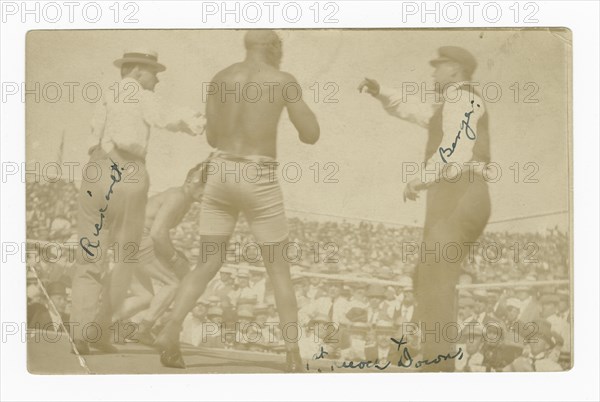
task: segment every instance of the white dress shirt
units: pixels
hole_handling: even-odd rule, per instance
[[[201,123],[191,110],[176,110],[167,107],[154,92],[143,88],[138,81],[132,78],[126,77],[106,90],[94,113],[92,124],[92,137],[89,145],[94,146],[100,143],[105,152],[109,152],[115,147],[143,158],[146,156],[152,126],[165,130],[169,124],[177,124],[183,121],[197,133]]]
[[[428,104],[413,96],[411,97],[403,95],[402,91],[388,88],[382,86],[377,97],[382,103],[386,111],[391,115],[418,125],[424,128],[428,128],[430,119],[433,115],[436,107],[442,107],[443,136],[439,149],[449,149],[455,143],[454,151],[449,156],[449,151],[443,152],[437,151],[426,163],[427,172],[437,171],[436,175],[428,174],[423,177],[428,182],[438,181],[440,173],[446,163],[456,163],[462,166],[473,158],[473,148],[476,142],[469,137],[477,138],[477,123],[479,119],[485,112],[485,106],[483,100],[477,95],[471,91],[458,88],[468,82],[460,82],[453,85],[448,86],[444,95],[447,100],[441,105]],[[468,125],[472,131],[465,129],[465,123],[468,119],[464,114],[469,114]],[[460,131],[460,139],[455,139]]]

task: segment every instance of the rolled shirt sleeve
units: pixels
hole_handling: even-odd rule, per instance
[[[428,128],[429,121],[433,113],[432,105],[421,101],[415,96],[410,97],[404,96],[401,90],[381,86],[379,94],[376,97],[382,104],[388,114],[418,125],[424,128]]]
[[[189,109],[175,109],[162,100],[156,93],[142,88],[136,80],[129,78],[125,78],[120,81],[118,86],[112,86],[106,92],[94,116],[92,124],[92,138],[90,142],[90,147],[101,143],[104,151],[109,152],[115,147],[145,158],[149,141],[151,127],[176,131],[184,126],[183,121],[197,135],[203,130],[203,118]]]
[[[195,135],[199,134],[204,130],[205,120],[202,116],[192,110],[191,108],[170,106],[156,94],[153,92],[145,90],[142,94],[142,103],[145,121],[150,125],[162,129],[166,129],[171,126],[175,127],[183,123],[194,132]]]

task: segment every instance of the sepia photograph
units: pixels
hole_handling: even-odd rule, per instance
[[[204,374],[498,372],[561,372],[573,369],[573,266],[572,33],[569,28],[291,29],[156,29],[30,30],[26,35],[25,81],[20,91],[25,102],[26,270],[27,330],[27,370],[33,374]]]

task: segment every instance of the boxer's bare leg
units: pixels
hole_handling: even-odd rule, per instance
[[[296,296],[291,279],[289,263],[286,261],[284,253],[284,246],[288,243],[287,239],[282,242],[272,246],[265,246],[261,247],[263,260],[268,274],[272,283],[277,308],[280,319],[280,326],[284,332],[284,340],[289,351],[297,348],[298,330],[298,312]]]
[[[153,324],[159,319],[162,314],[166,311],[173,301],[177,293],[178,284],[175,283],[171,284],[167,284],[161,287],[160,289],[152,299],[150,303],[150,306],[143,316],[143,320]]]
[[[146,309],[150,304],[154,296],[148,292],[142,295],[135,295],[126,299],[125,300],[115,314],[113,318],[114,321],[121,320],[125,320],[129,318]]]
[[[291,279],[289,262],[286,260],[285,247],[288,243],[287,237],[285,240],[268,246],[264,245],[261,248],[262,256],[268,274],[272,283],[276,305],[280,320],[280,326],[286,347],[286,366],[285,371],[290,372],[303,372],[304,370],[302,359],[300,355],[297,342],[301,334],[298,322],[298,310],[296,296]]]
[[[229,236],[201,236],[201,254],[195,269],[186,275],[182,280],[177,292],[174,302],[174,306],[168,323],[157,337],[156,344],[160,349],[171,349],[179,344],[179,334],[183,321],[188,313],[194,306],[197,300],[205,290],[207,285],[220,269],[223,263],[222,252],[227,246],[229,240]]]

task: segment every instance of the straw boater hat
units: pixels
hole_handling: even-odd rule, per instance
[[[138,49],[136,50],[125,51],[123,57],[114,61],[114,65],[119,68],[121,68],[123,64],[128,63],[143,64],[151,66],[155,68],[157,72],[165,71],[166,67],[162,64],[158,62],[158,54],[154,51],[149,50],[145,49]]]

